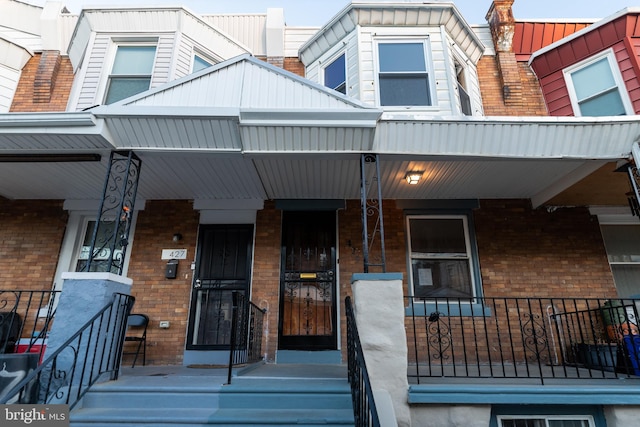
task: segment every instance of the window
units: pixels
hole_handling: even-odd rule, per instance
[[[156,48],[155,46],[127,45],[129,46],[118,46],[106,92],[105,103],[110,104],[121,100],[149,89],[151,80]]]
[[[640,295],[640,226],[633,224],[601,224],[601,229],[603,238],[615,284],[619,295],[622,298]]]
[[[522,416],[510,416],[506,417],[502,416],[498,416],[499,427],[594,427],[592,416],[557,416],[534,416],[530,417]]]
[[[193,68],[192,72],[196,72],[209,67],[213,65],[213,63],[196,54],[194,57],[193,64]]]
[[[378,51],[379,70],[378,77],[380,106],[428,106],[432,104],[431,100],[429,80],[429,74],[427,70],[426,53],[426,47],[424,42],[379,42]]]
[[[346,94],[346,70],[345,55],[343,54],[324,68],[324,85],[341,93]]]
[[[475,284],[479,282],[475,276],[474,258],[469,230],[468,217],[464,215],[421,215],[407,217],[407,225],[409,237],[410,269],[411,281],[413,288],[414,296],[420,298],[436,298],[455,297],[472,299],[478,294]]]
[[[464,67],[458,59],[454,58],[454,65],[458,89],[458,92],[460,103],[461,112],[465,115],[472,115],[471,100],[469,95],[467,91],[467,87],[465,71]]]
[[[580,64],[565,71],[565,77],[575,116],[608,116],[633,114],[628,96],[614,56],[610,52],[605,55]]]

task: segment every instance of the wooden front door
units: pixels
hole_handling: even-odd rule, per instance
[[[334,211],[301,212],[293,211],[285,211],[283,217],[279,314],[279,333],[278,348],[284,350],[330,350],[337,348],[336,315],[336,225]]]

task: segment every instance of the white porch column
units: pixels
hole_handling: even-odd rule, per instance
[[[408,400],[408,388],[407,371],[408,367],[406,334],[405,329],[405,311],[401,273],[384,273],[378,274],[365,273],[352,275],[353,302],[358,330],[373,391],[384,390],[390,395],[398,426],[411,426]]]

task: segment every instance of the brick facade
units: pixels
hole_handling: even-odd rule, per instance
[[[58,259],[58,255],[67,223],[67,216],[60,201],[13,201],[0,197],[0,221],[3,225],[0,229],[0,289],[41,290],[48,290],[52,289]]]
[[[194,258],[198,227],[198,212],[193,210],[192,201],[147,201],[144,211],[139,212],[136,227],[128,272],[128,276],[133,280],[132,295],[136,297],[134,311],[147,314],[150,318],[147,340],[148,346],[148,364],[181,364],[184,351],[192,281],[191,262]],[[161,259],[162,249],[187,248],[187,259],[179,261],[176,279],[165,279],[166,260]],[[168,320],[171,324],[169,329],[159,329],[160,320]],[[183,235],[183,240],[175,244],[172,239],[175,232]]]
[[[483,102],[484,114],[488,116],[547,116],[548,114],[545,102],[537,80],[535,75],[526,63],[517,63],[518,71],[520,76],[522,97],[519,102],[512,102],[508,104],[504,101],[501,79],[496,57],[492,56],[483,56],[478,63],[477,68],[480,81],[480,89]]]
[[[13,100],[10,112],[44,112],[65,111],[69,97],[74,76],[72,66],[68,57],[62,57],[58,52],[46,51],[42,53],[36,53],[28,62],[23,69]]]
[[[604,298],[617,296],[597,218],[590,215],[587,208],[561,208],[551,213],[542,208],[532,209],[528,200],[482,200],[480,209],[474,213],[475,227],[484,292],[487,297],[552,297]]]

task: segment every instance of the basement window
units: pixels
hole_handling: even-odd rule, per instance
[[[498,416],[497,418],[499,427],[594,427],[593,418],[589,416],[558,416],[533,416],[529,417],[525,416]]]

